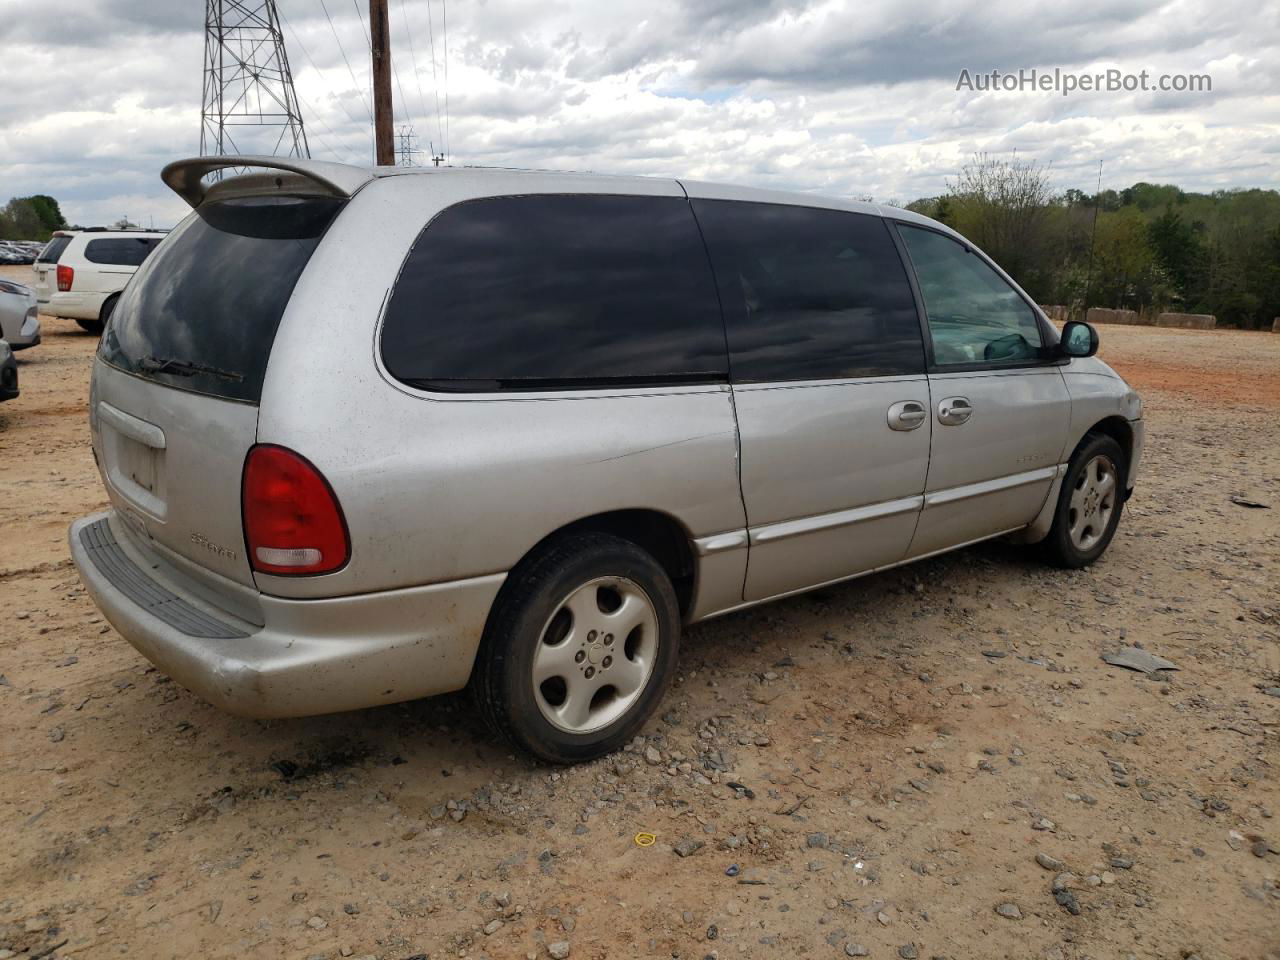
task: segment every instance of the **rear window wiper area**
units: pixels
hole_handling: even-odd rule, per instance
[[[197,362],[173,358],[161,358],[153,356],[147,356],[138,361],[137,367],[145,373],[166,373],[178,376],[189,377],[197,375],[207,375],[238,383],[244,381],[244,375]]]

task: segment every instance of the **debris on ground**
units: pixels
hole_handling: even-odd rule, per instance
[[[1166,659],[1150,653],[1139,647],[1123,647],[1117,651],[1102,654],[1100,658],[1108,664],[1152,675],[1158,671],[1172,671],[1180,669],[1177,665]]]

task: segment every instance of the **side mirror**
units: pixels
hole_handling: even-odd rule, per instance
[[[1097,353],[1099,346],[1099,336],[1097,330],[1089,322],[1079,321],[1070,321],[1064,325],[1061,334],[1059,345],[1060,354],[1065,357],[1080,358],[1091,357]]]

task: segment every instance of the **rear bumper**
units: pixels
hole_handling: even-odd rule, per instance
[[[86,588],[108,621],[148,660],[185,687],[225,711],[254,718],[304,716],[377,706],[460,689],[467,684],[488,612],[506,574],[357,596],[318,600],[289,600],[261,595],[264,625],[251,624],[208,604],[149,565],[107,512],[74,521],[69,534],[71,554]]]
[[[95,320],[99,318],[102,306],[109,294],[101,293],[58,292],[51,295],[47,301],[39,301],[40,312],[50,315],[70,319]]]

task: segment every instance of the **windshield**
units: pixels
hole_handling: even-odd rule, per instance
[[[182,222],[146,260],[124,291],[104,335],[100,354],[105,361],[128,372],[182,389],[240,401],[258,403],[275,332],[295,285],[324,232],[342,204],[338,200],[270,196],[207,203]]]

